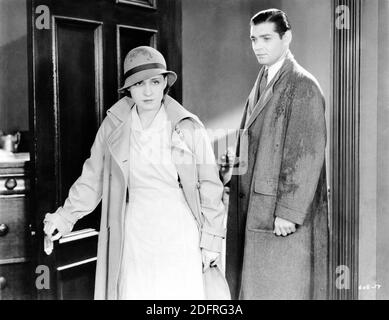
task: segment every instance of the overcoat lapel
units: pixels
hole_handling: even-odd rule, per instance
[[[251,92],[250,93],[247,103],[247,109],[250,110],[248,109],[254,110],[255,106],[256,103],[257,105],[259,101],[258,97],[259,91],[260,80],[263,74],[264,70],[264,68],[261,68],[257,78]]]
[[[245,129],[249,128],[265,107],[269,102],[273,96],[274,88],[275,85],[281,77],[283,77],[287,71],[289,71],[292,66],[293,55],[289,51],[282,66],[267,86],[264,92],[261,96],[254,108],[254,109],[248,120],[247,120],[245,125]],[[254,87],[255,89],[259,85],[259,81],[264,71],[265,67],[262,67]],[[251,98],[254,99],[257,94],[258,94],[258,90],[254,90],[256,91],[251,93]],[[250,100],[250,97],[248,103],[252,102],[257,100]]]
[[[271,81],[266,88],[264,92],[260,97],[255,106],[253,111],[245,125],[245,129],[247,129],[255,120],[267,104],[272,97],[273,95],[273,88],[274,84],[278,79],[280,75],[279,71],[277,74]],[[253,95],[254,97],[258,95],[258,90],[256,90],[257,92]],[[264,66],[261,70],[261,75],[264,71]]]
[[[115,107],[117,108],[112,108],[110,112],[116,116],[118,121],[118,125],[107,140],[108,147],[111,153],[113,158],[117,164],[120,168],[126,185],[127,185],[127,181],[129,166],[129,152],[130,144],[131,122],[131,110],[134,105],[131,99],[125,99],[118,102],[122,102]]]
[[[186,141],[192,139],[192,137],[184,137],[190,133],[182,130],[179,124],[183,119],[190,118],[202,125],[198,118],[186,110],[173,99],[167,95],[165,102],[166,113],[172,127],[171,144],[172,142],[172,161],[174,162],[183,190],[187,202],[196,219],[199,227],[201,223],[200,218],[201,210],[199,206],[198,191],[193,184],[193,177],[197,177],[197,171],[195,154],[193,152]]]
[[[166,95],[164,103],[166,112],[172,131],[171,141],[172,145],[172,159],[175,164],[188,204],[198,203],[195,200],[197,191],[190,182],[196,174],[195,156],[188,146],[183,136],[185,132],[180,132],[177,125],[180,121],[186,118],[190,118],[202,125],[196,116],[187,111],[172,98]],[[113,114],[117,126],[108,139],[108,147],[113,158],[121,169],[125,184],[127,186],[128,179],[130,143],[131,125],[131,110],[134,105],[133,100],[126,97],[119,101],[115,106],[110,109],[111,117]],[[191,208],[196,218],[199,216],[199,208]]]
[[[172,160],[175,165],[185,197],[190,208],[199,226],[200,226],[201,222],[199,219],[201,209],[197,205],[197,194],[198,190],[194,188],[193,181],[193,177],[197,177],[197,172],[195,155],[193,153],[189,148],[186,143],[183,137],[178,133],[174,130],[172,133]]]

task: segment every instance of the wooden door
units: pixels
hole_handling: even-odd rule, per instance
[[[46,212],[54,212],[66,199],[69,188],[81,172],[83,162],[87,159],[97,130],[105,115],[107,109],[115,103],[120,97],[117,90],[122,84],[122,63],[127,52],[138,45],[151,45],[160,50],[165,57],[169,68],[181,76],[181,13],[180,0],[33,0],[28,2],[30,46],[29,50],[30,84],[30,125],[32,137],[31,155],[33,171],[32,192],[35,217],[37,264],[50,267],[50,287],[38,290],[38,299],[92,299],[93,295],[98,231],[100,218],[99,207],[92,213],[78,222],[73,233],[55,243],[54,250],[50,256],[45,255],[43,249],[43,219]],[[177,100],[181,101],[181,84],[179,80],[174,86],[171,93]]]

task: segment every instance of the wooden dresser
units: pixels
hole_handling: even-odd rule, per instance
[[[29,172],[28,168],[29,162],[29,153],[19,153],[9,157],[0,157],[0,300],[30,299],[34,299],[33,295],[34,289],[33,289],[35,274],[32,267],[32,241],[31,218],[29,210]]]

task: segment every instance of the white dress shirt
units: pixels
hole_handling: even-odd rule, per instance
[[[283,64],[285,60],[286,54],[285,54],[282,59],[281,59],[272,65],[268,67],[267,66],[268,72],[267,84],[271,83],[270,82],[276,74],[279,71]]]

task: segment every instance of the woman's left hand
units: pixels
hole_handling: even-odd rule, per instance
[[[206,249],[202,248],[201,253],[202,253],[202,257],[203,265],[205,267],[211,266],[210,265],[217,260],[220,254],[219,252],[210,251]]]

